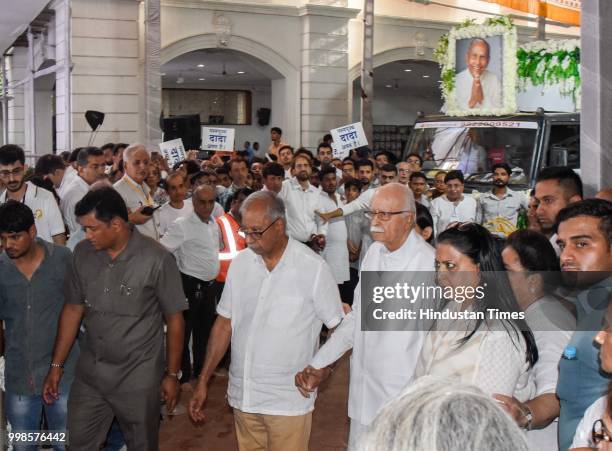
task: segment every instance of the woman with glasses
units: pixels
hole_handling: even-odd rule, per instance
[[[430,375],[476,385],[489,395],[501,394],[525,401],[532,398],[535,392],[533,385],[529,386],[529,370],[537,362],[538,353],[534,337],[524,319],[520,319],[520,312],[502,263],[499,247],[491,234],[483,227],[474,223],[464,223],[451,226],[438,236],[436,251],[436,269],[438,285],[444,290],[444,303],[439,315],[427,336],[419,357],[414,378]]]
[[[583,418],[578,426],[571,446],[569,451],[579,451],[595,449],[601,450],[612,451],[612,381],[609,386],[606,394],[594,402],[586,411]],[[612,303],[610,303],[606,312],[604,320],[603,328],[595,335],[594,340],[600,347],[599,355],[601,370],[606,373],[612,373]]]
[[[527,438],[533,450],[557,450],[558,419],[560,406],[556,393],[559,360],[575,329],[576,321],[569,309],[564,306],[564,300],[552,294],[559,283],[558,277],[560,273],[559,262],[554,249],[548,239],[543,235],[531,230],[523,230],[512,233],[508,238],[502,253],[503,262],[508,272],[510,284],[520,307],[525,313],[525,318],[535,337],[539,356],[537,363],[529,370],[529,382],[535,385],[535,396],[523,403],[514,397],[499,395],[495,396],[520,427],[528,430]]]

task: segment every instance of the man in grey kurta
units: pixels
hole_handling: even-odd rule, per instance
[[[75,213],[85,230],[86,239],[76,246],[72,263],[65,281],[66,305],[61,315],[53,360],[63,362],[66,347],[73,341],[82,317],[86,332],[68,404],[68,424],[71,451],[100,449],[112,420],[116,416],[130,450],[157,450],[160,407],[160,389],[170,412],[175,407],[179,390],[178,381],[184,329],[182,311],[187,307],[177,266],[171,254],[155,241],[141,234],[127,223],[127,209],[120,195],[113,188],[105,187],[88,192],[75,208]],[[45,392],[53,395],[60,377],[52,368],[45,382]],[[164,358],[164,319],[167,325],[167,354]]]

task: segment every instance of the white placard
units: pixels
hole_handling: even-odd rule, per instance
[[[159,146],[161,153],[168,163],[169,167],[171,168],[177,163],[186,159],[186,154],[184,146],[181,138],[176,139],[160,143]]]
[[[369,145],[363,129],[361,122],[351,124],[337,128],[330,131],[333,139],[333,144],[332,148],[334,158],[343,158],[349,154],[352,149]]]
[[[228,128],[222,128],[202,127],[202,146],[204,150],[215,151],[234,151],[234,144],[235,130]]]

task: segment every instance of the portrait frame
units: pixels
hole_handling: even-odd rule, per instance
[[[440,63],[442,71],[442,92],[445,103],[443,110],[448,116],[494,116],[515,113],[517,106],[517,32],[511,21],[500,18],[496,20],[489,20],[481,25],[471,22],[455,27],[444,37],[436,55]],[[482,39],[488,42],[492,41],[499,42],[501,49],[499,63],[501,67],[498,72],[498,86],[501,90],[500,99],[497,106],[482,106],[469,108],[458,101],[457,83],[464,83],[461,79],[463,73],[457,68],[458,47],[465,48],[464,40]],[[489,62],[491,59],[491,54],[489,54]],[[465,85],[461,89],[465,90]]]

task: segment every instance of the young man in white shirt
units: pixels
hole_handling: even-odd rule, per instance
[[[385,404],[397,396],[409,381],[414,371],[419,353],[424,340],[426,327],[413,331],[362,331],[361,310],[367,308],[368,299],[361,300],[361,279],[355,290],[355,297],[352,310],[304,370],[296,375],[296,383],[304,397],[315,390],[331,373],[330,365],[337,361],[346,351],[352,349],[348,413],[351,420],[348,450],[356,451],[360,436],[367,431],[375,417]],[[409,188],[398,183],[392,183],[376,190],[369,212],[372,236],[376,242],[371,245],[361,267],[362,274],[366,271],[396,271],[413,272],[434,270],[434,249],[414,230],[415,212],[414,198]],[[425,301],[419,298],[414,299],[416,306]]]
[[[25,175],[28,167],[25,163],[25,153],[19,146],[8,144],[0,147],[0,182],[6,186],[6,190],[0,195],[0,204],[10,199],[24,203],[31,209],[34,215],[37,232],[39,237],[47,241],[57,244],[65,245],[66,241],[65,227],[59,207],[52,193],[31,183],[25,181]]]
[[[429,199],[426,194],[428,187],[426,175],[422,172],[414,172],[410,174],[409,181],[409,186],[413,193],[415,198],[415,201],[428,208],[430,207],[430,203]]]
[[[219,271],[219,253],[222,243],[219,227],[211,215],[215,201],[215,190],[213,186],[203,185],[195,189],[192,198],[193,212],[187,216],[178,218],[170,227],[159,242],[175,256],[182,280],[184,292],[189,304],[189,309],[184,312],[185,322],[185,330],[180,382],[188,383],[192,375],[197,379],[202,369],[209,336],[215,317],[215,279]],[[190,360],[189,344],[192,333],[193,369]]]
[[[477,218],[477,204],[474,198],[468,195],[464,195],[464,180],[462,172],[458,170],[452,170],[445,177],[445,182],[447,189],[445,194],[435,199],[431,203],[430,211],[434,222],[434,231],[436,236],[447,228],[451,224],[457,222],[475,222]]]
[[[284,178],[288,179],[292,178],[291,166],[294,155],[294,148],[288,145],[283,145],[278,152],[278,163],[283,166],[284,170]]]
[[[93,184],[100,180],[104,177],[105,165],[105,158],[104,154],[100,149],[93,147],[88,147],[80,150],[77,156],[77,169],[78,175],[70,184],[66,189],[64,195],[61,199],[60,206],[63,216],[65,222],[68,227],[69,237],[67,245],[72,251],[77,243],[86,237],[78,221],[74,211],[75,206],[85,195]]]
[[[189,415],[196,423],[204,420],[203,406],[207,396],[207,383],[231,342],[232,351],[228,391],[228,400],[233,409],[239,449],[265,449],[269,451],[307,451],[311,427],[315,396],[302,397],[294,384],[294,374],[308,363],[317,348],[322,325],[332,328],[342,321],[343,313],[335,281],[328,266],[322,258],[300,243],[286,235],[285,206],[280,198],[269,192],[257,192],[247,198],[241,208],[242,225],[248,248],[237,255],[230,266],[224,291],[217,310],[218,316],[212,331],[209,349],[204,367],[189,405]]]
[[[193,207],[191,199],[185,199],[187,192],[187,188],[184,177],[178,172],[174,172],[169,175],[166,180],[166,188],[170,201],[161,207],[159,211],[159,234],[163,237],[168,229],[176,219],[187,216],[193,212]]]
[[[150,161],[150,155],[144,146],[140,144],[132,144],[125,149],[123,157],[125,174],[114,186],[124,200],[127,206],[129,214],[129,221],[136,226],[139,232],[156,240],[160,239],[157,227],[157,213],[147,214],[142,210],[148,207],[154,207],[154,202],[149,188],[144,181],[148,174],[148,168]]]

